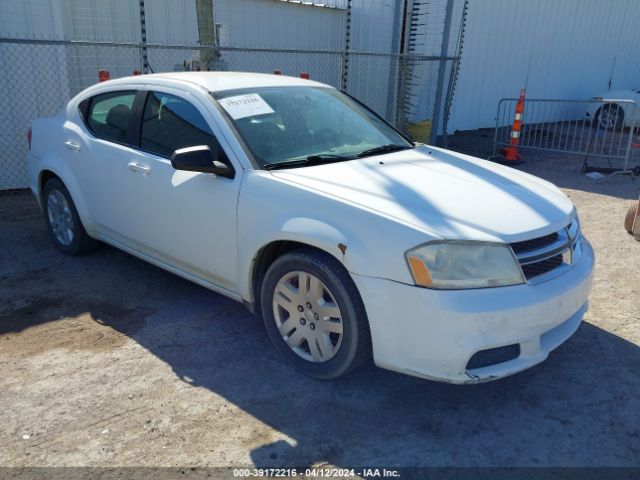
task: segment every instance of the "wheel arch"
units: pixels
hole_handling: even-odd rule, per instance
[[[273,262],[288,252],[302,248],[316,251],[333,256],[335,258],[340,259],[334,252],[328,251],[328,249],[304,241],[288,239],[279,239],[270,241],[258,249],[253,256],[250,266],[249,279],[249,297],[246,301],[247,306],[251,312],[258,316],[261,316],[260,305],[260,291],[265,274]],[[344,262],[340,262],[344,268]],[[345,266],[345,271],[348,271]]]
[[[41,206],[45,206],[43,204],[44,200],[42,195],[45,184],[51,179],[59,179],[64,185],[64,181],[56,173],[48,169],[44,169],[39,172],[38,181],[38,195]]]
[[[53,162],[49,161],[44,164],[39,171],[37,179],[38,196],[38,200],[41,206],[44,207],[44,200],[42,194],[46,182],[54,178],[59,180],[66,188],[72,199],[84,228],[89,234],[93,233],[93,224],[89,218],[88,211],[79,187],[73,178],[73,176],[67,172],[67,174],[63,173],[65,169],[60,170],[54,167]]]

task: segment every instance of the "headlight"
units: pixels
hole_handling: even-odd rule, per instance
[[[429,243],[406,252],[406,257],[415,282],[418,286],[440,289],[459,289],[482,288],[521,284],[525,282],[521,268],[508,245],[476,242],[450,241]]]

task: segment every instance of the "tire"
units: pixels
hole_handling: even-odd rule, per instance
[[[262,317],[267,331],[276,349],[291,365],[304,374],[322,380],[335,379],[348,373],[371,358],[371,343],[366,312],[357,288],[344,267],[329,254],[311,249],[299,249],[287,253],[276,259],[268,269],[264,277],[260,294]],[[308,288],[300,287],[303,279],[308,279]],[[292,342],[291,348],[286,341]]]
[[[74,203],[67,189],[59,179],[53,178],[46,182],[42,192],[42,201],[45,219],[49,233],[56,247],[65,254],[73,256],[93,251],[99,244],[87,234],[80,220]]]
[[[621,129],[624,124],[624,111],[620,105],[611,103],[610,104],[606,104],[597,110],[594,124],[597,128],[606,130]]]

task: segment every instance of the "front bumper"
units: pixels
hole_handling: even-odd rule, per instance
[[[568,271],[554,279],[535,285],[527,284],[505,287],[469,290],[432,290],[383,279],[354,275],[354,280],[362,296],[368,315],[372,338],[374,361],[380,367],[424,378],[453,383],[471,383],[487,381],[513,374],[544,361],[550,352],[570,337],[577,329],[587,308],[587,299],[591,286],[595,259],[593,251],[586,239],[581,238],[583,251],[579,261]],[[467,369],[468,362],[477,351],[519,344],[520,352],[517,358],[480,368]]]

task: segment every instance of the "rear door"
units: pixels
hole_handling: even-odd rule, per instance
[[[86,100],[80,107],[85,121],[85,129],[79,129],[72,125],[65,126],[65,147],[71,151],[67,157],[71,163],[86,204],[90,220],[98,234],[111,240],[129,245],[135,243],[134,225],[140,212],[137,206],[140,200],[135,193],[134,180],[131,176],[133,166],[145,166],[145,156],[135,148],[135,114],[144,100],[144,92],[134,89],[121,89],[99,94]]]

